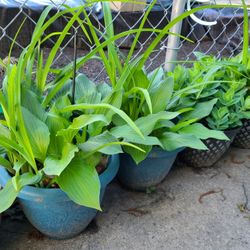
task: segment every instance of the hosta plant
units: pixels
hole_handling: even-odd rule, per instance
[[[172,113],[166,110],[173,93],[174,81],[172,77],[167,77],[161,67],[156,69],[150,73],[146,72],[145,67],[146,61],[162,37],[166,34],[173,24],[172,22],[161,31],[156,30],[159,34],[146,51],[146,52],[137,58],[133,58],[133,52],[141,32],[145,30],[143,27],[152,6],[148,9],[135,36],[135,39],[126,59],[112,40],[120,35],[116,36],[114,34],[110,9],[108,3],[103,3],[103,7],[106,32],[102,35],[106,40],[104,44],[110,41],[107,45],[108,53],[100,55],[106,69],[112,87],[106,101],[114,104],[114,100],[120,100],[119,107],[132,119],[143,134],[143,138],[134,133],[131,129],[120,117],[115,116],[113,123],[114,128],[111,129],[112,135],[118,138],[123,134],[125,142],[131,142],[142,148],[145,152],[140,151],[124,146],[125,152],[129,153],[137,163],[143,160],[151,150],[153,146],[158,146],[165,150],[170,151],[187,146],[199,149],[207,149],[200,139],[211,137],[222,139],[228,139],[223,133],[215,131],[210,131],[201,124],[194,124],[196,119],[189,119],[184,123],[178,122],[180,115],[184,114],[193,108],[181,108]],[[86,17],[93,37],[97,45],[100,45],[98,38],[100,31],[95,30],[89,19]],[[210,105],[210,112],[212,108]],[[109,63],[104,62],[109,61]]]
[[[192,107],[186,108],[181,108],[173,112],[167,111],[167,107],[172,96],[173,92],[174,82],[173,78],[165,75],[162,68],[159,68],[147,75],[144,70],[135,74],[135,79],[141,79],[134,82],[134,86],[128,89],[124,94],[121,108],[132,118],[145,137],[146,138],[142,139],[132,131],[130,127],[122,121],[119,117],[115,117],[114,122],[116,127],[111,129],[111,133],[116,137],[123,133],[126,141],[134,143],[145,150],[145,152],[143,152],[124,146],[125,152],[129,153],[137,163],[143,160],[151,150],[153,146],[157,146],[167,151],[173,151],[185,147],[200,149],[207,149],[200,139],[215,138],[223,140],[227,140],[227,137],[221,132],[214,130],[210,130],[200,123],[196,123],[197,119],[189,118],[182,121],[180,117],[185,116],[185,114],[194,111]],[[207,112],[211,112],[212,105],[206,107]],[[133,91],[137,89],[140,91]]]
[[[27,185],[33,185],[39,187],[59,187],[74,201],[79,204],[89,207],[100,209],[99,200],[100,185],[97,172],[96,167],[101,161],[103,154],[108,156],[122,152],[121,144],[136,147],[125,142],[121,142],[108,131],[107,127],[112,121],[112,115],[95,114],[95,110],[101,108],[106,108],[121,115],[135,130],[140,136],[140,132],[127,115],[120,110],[110,105],[100,105],[98,102],[105,96],[105,92],[99,91],[91,92],[91,88],[96,88],[105,89],[100,85],[97,87],[84,76],[80,74],[77,78],[77,86],[82,86],[77,89],[76,103],[84,110],[76,116],[71,110],[71,100],[66,94],[56,98],[53,103],[45,109],[42,105],[43,96],[41,96],[37,90],[32,90],[23,83],[19,89],[13,80],[18,66],[14,65],[9,68],[2,91],[0,94],[5,119],[1,123],[0,145],[5,149],[5,154],[0,157],[1,165],[5,167],[11,174],[12,178],[0,193],[0,207],[1,211],[7,209],[15,199],[22,188]],[[97,104],[82,104],[80,100],[89,98],[95,99]],[[87,85],[89,90],[85,91]]]

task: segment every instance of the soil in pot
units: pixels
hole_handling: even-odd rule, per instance
[[[178,154],[182,149],[169,152],[163,150],[157,147],[154,147],[147,157],[147,158],[137,165],[129,154],[120,154],[121,161],[121,165],[119,169],[118,176],[119,181],[125,186],[130,189],[137,191],[144,191],[159,184],[166,177],[170,170]]]
[[[250,149],[250,120],[244,120],[243,123],[243,125],[240,130],[235,137],[233,142],[232,145],[236,147],[246,149]]]
[[[57,188],[38,188],[30,186],[25,186],[19,194],[18,199],[23,209],[24,213],[33,226],[37,228],[42,233],[52,238],[59,239],[65,239],[73,237],[83,231],[94,218],[96,216],[97,210],[79,205],[70,200],[66,194],[61,190]],[[107,167],[99,176],[101,185],[100,196],[100,201],[103,198],[106,187],[116,175],[119,167],[119,155],[115,155],[110,158]],[[3,167],[0,167],[0,183],[4,185],[11,178],[7,172]]]
[[[232,129],[234,130],[229,130],[224,132],[228,137],[230,139],[229,141],[219,140],[211,138],[212,139],[203,140],[203,143],[207,146],[208,150],[200,150],[188,148],[183,151],[179,156],[181,160],[190,166],[199,168],[202,167],[210,167],[216,163],[223,155],[228,149],[230,146],[239,130],[240,129]]]

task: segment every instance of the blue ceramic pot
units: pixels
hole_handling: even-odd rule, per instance
[[[119,181],[127,187],[134,190],[139,191],[144,191],[148,188],[153,187],[160,183],[168,174],[176,158],[178,153],[184,149],[179,149],[171,152],[165,151],[158,147],[154,147],[147,157],[147,158],[137,165],[133,160],[131,156],[127,154],[120,154],[121,164],[118,174]]]
[[[61,189],[50,189],[38,188],[30,186],[27,186],[23,188],[18,197],[23,209],[24,213],[30,222],[42,233],[52,238],[61,239],[71,238],[84,230],[93,219],[96,216],[97,210],[79,205],[70,200],[66,194]],[[101,189],[100,200],[102,200],[106,187],[113,179],[117,174],[119,167],[119,155],[115,155],[111,157],[106,170],[100,175]],[[2,167],[0,167],[0,184],[5,185],[7,181],[11,178],[6,170]]]

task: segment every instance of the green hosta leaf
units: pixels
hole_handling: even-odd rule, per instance
[[[170,132],[166,132],[159,138],[162,144],[164,149],[168,151],[172,151],[183,147],[188,147],[198,149],[207,149],[207,147],[203,144],[201,140],[194,136],[187,134],[179,134]]]
[[[10,130],[6,127],[1,124],[0,125],[0,135],[1,135],[9,139],[10,139],[11,135],[10,134]]]
[[[180,129],[189,125],[197,121],[197,119],[192,119],[185,121],[181,121],[179,122],[169,130],[173,131],[171,132],[176,132],[180,130]]]
[[[110,93],[111,95],[112,90],[111,86],[108,84],[104,82],[105,83],[101,83],[97,85],[96,86],[97,90],[101,95],[101,99],[103,99],[109,95]]]
[[[98,175],[96,171],[95,166],[84,163],[86,162],[80,157],[75,157],[69,165],[61,174],[57,179],[57,182],[62,190],[75,202],[80,205],[101,210],[100,205],[100,183]]]
[[[28,110],[36,117],[42,121],[44,122],[46,120],[47,114],[43,108],[40,102],[38,97],[35,93],[30,90],[25,88],[25,86],[23,86],[22,91],[22,106]]]
[[[3,154],[7,153],[6,152],[5,148],[1,146],[0,147],[0,155]]]
[[[190,97],[189,95],[185,96],[184,95],[180,97],[179,96],[179,100],[178,103],[174,104],[175,103],[171,103],[169,107],[167,108],[172,107],[175,109],[173,110],[178,110],[179,108],[183,108],[192,107],[193,111],[194,109],[194,108],[197,102],[191,98]],[[179,105],[180,107],[177,106]]]
[[[169,77],[164,80],[160,82],[158,86],[154,88],[150,91],[150,95],[152,103],[153,113],[155,113],[166,110],[167,104],[168,104],[173,93],[174,82],[172,77]]]
[[[89,79],[83,74],[79,74],[76,78],[76,86],[75,93],[76,103],[96,103],[100,102],[101,98],[101,93],[100,95],[97,91],[96,85]]]
[[[108,155],[118,154],[123,152],[121,146],[118,144],[111,144],[115,142],[117,143],[118,141],[116,137],[115,137],[107,131],[106,131],[102,134],[98,135],[94,137],[90,137],[90,139],[86,142],[79,145],[79,147],[82,151],[86,153],[99,151],[100,152],[105,154]]]
[[[77,157],[81,157],[87,165],[93,166],[97,166],[98,164],[102,162],[103,157],[105,158],[107,156],[102,156],[104,155],[102,153],[98,152],[95,153],[86,158],[84,152],[78,152],[77,155]],[[107,157],[108,159],[108,156]]]
[[[25,159],[32,165],[33,162],[31,158],[24,150],[24,149],[13,140],[11,140],[5,137],[0,135],[0,144],[4,149],[12,152],[13,153],[18,152],[18,154],[22,155],[24,159]]]
[[[181,120],[183,121],[193,119],[201,119],[208,116],[211,112],[213,108],[217,101],[216,97],[215,99],[210,100],[210,101],[199,103],[195,106],[193,111],[188,112],[184,114],[183,115]]]
[[[95,109],[93,110],[102,109],[106,109],[111,110],[115,113],[119,115],[131,128],[143,138],[143,134],[127,114],[121,110],[109,104],[104,103],[98,104],[89,104],[83,103],[81,104],[73,105],[65,107],[63,110],[60,111],[65,112],[76,110],[82,110]]]
[[[170,128],[176,125],[171,121],[167,120],[162,120],[164,121],[159,121],[156,125],[154,129],[156,130],[162,128],[166,128],[164,129],[169,128]]]
[[[102,122],[106,125],[109,124],[110,120],[109,122],[108,120],[105,116],[100,114],[101,115],[96,114],[98,115],[81,115],[73,120],[72,124],[68,127],[71,129],[76,129],[78,130],[86,126],[95,122]]]
[[[19,172],[26,162],[25,160],[21,158],[21,159],[15,162],[13,168],[18,175],[19,173]]]
[[[25,108],[22,108],[23,117],[28,136],[34,153],[35,158],[36,158],[43,161],[46,157],[46,155],[50,140],[50,133],[48,128],[46,124],[36,117],[29,111]]]
[[[6,210],[12,205],[16,198],[19,192],[14,187],[11,179],[10,179],[2,190],[0,190],[0,213],[4,212]]]
[[[113,90],[112,88],[112,92],[108,95],[102,100],[102,103],[109,104],[117,108],[119,108],[121,107],[123,94],[124,94],[122,89],[118,90]],[[104,108],[99,108],[101,109],[97,109],[97,110],[99,114],[105,114],[106,118],[107,116],[107,114],[110,113],[114,114],[115,112],[111,110],[108,110]],[[100,112],[100,110],[105,112],[104,113]]]
[[[70,94],[72,87],[72,80],[67,80],[66,82],[66,79],[64,84],[59,91],[55,94],[53,98],[53,102],[54,102],[61,98],[65,96],[68,97],[69,93]],[[52,86],[49,86],[48,89],[49,93],[53,88],[53,84]]]
[[[144,150],[140,148],[133,144],[129,143],[125,141],[119,141],[111,134],[107,131],[104,132],[104,133],[94,137],[91,137],[87,142],[80,144],[79,143],[79,148],[85,153],[83,157],[85,159],[86,159],[93,155],[94,153],[99,152],[109,155],[118,154],[123,152],[121,146],[121,145],[131,147],[142,152],[144,152]]]
[[[137,164],[138,164],[145,159],[152,149],[152,146],[139,144],[135,144],[139,147],[145,151],[146,152],[142,152],[133,148],[129,147],[124,147],[124,151],[130,155],[136,163]]]
[[[220,140],[229,140],[229,139],[222,131],[212,130],[209,129],[202,125],[202,124],[197,123],[185,127],[179,130],[178,132],[181,134],[188,134],[196,136],[197,138],[205,140],[206,139],[210,138],[214,138]]]
[[[132,77],[130,84],[129,83],[126,87],[125,85],[127,91],[134,87],[145,88],[143,89],[148,89],[149,85],[150,87],[150,82],[148,78],[147,77],[147,76],[143,70],[135,70],[135,71]]]
[[[144,136],[149,135],[155,128],[157,123],[162,120],[169,120],[173,119],[179,115],[179,113],[177,112],[169,112],[163,111],[156,114],[152,114],[145,117],[139,118],[139,119],[135,121],[136,126],[140,129]],[[123,126],[118,126],[112,129],[111,128],[111,133],[117,138],[124,138],[129,141],[134,139],[138,137],[134,131],[132,130],[130,126],[126,125],[121,125]]]
[[[159,83],[161,83],[163,78],[164,78],[165,73],[162,67],[158,67],[160,68],[157,68],[148,74],[148,78],[150,82],[150,90],[154,88],[158,88]]]
[[[147,89],[136,87],[134,87],[128,91],[125,95],[128,96],[133,95],[131,94],[137,93],[141,95],[145,100],[147,104],[149,111],[149,112],[151,115],[153,111],[152,108],[152,104],[151,99],[149,93]]]
[[[61,113],[61,110],[65,107],[72,104],[71,103],[71,102],[68,95],[64,95],[66,96],[62,96],[62,97],[57,99],[52,107],[50,111],[50,113],[56,114],[61,116],[68,120],[69,120],[72,115],[72,112],[65,112]]]
[[[91,124],[96,122],[100,122],[104,125],[108,125],[109,123],[108,119],[103,115],[90,115],[86,114],[82,115],[81,115],[73,120],[72,124],[67,128],[62,130],[58,131],[57,135],[64,136],[68,142],[71,142],[73,138],[78,132],[81,129]],[[90,136],[94,135],[91,132]],[[95,132],[94,130],[93,133]]]
[[[44,168],[43,170],[45,174],[49,175],[53,175],[60,176],[60,175],[69,164],[74,157],[76,152],[78,152],[79,149],[74,145],[70,143],[65,143],[62,149],[61,157],[59,158],[57,158],[53,156],[48,156],[45,160],[44,164]]]
[[[55,113],[51,112],[50,111],[47,117],[46,123],[50,131],[50,142],[47,153],[49,155],[55,155],[60,156],[63,147],[65,142],[63,137],[59,136],[57,136],[57,132],[68,127],[70,123],[69,122],[67,119]]]
[[[161,143],[157,137],[151,136],[145,136],[144,139],[143,139],[136,135],[136,136],[129,138],[129,142],[142,145],[153,145],[162,146]]]
[[[114,91],[112,90],[113,91],[102,100],[102,103],[109,104],[119,109],[121,106],[123,95],[123,90]],[[114,119],[114,116],[116,116],[120,118],[125,124],[127,122],[119,115],[121,114],[116,114],[116,112],[114,110],[105,108],[98,108],[100,109],[96,109],[95,112],[97,114],[102,114],[109,120]],[[92,134],[92,131],[96,131],[95,134],[101,133],[103,128],[103,124],[99,123],[95,123],[97,124],[91,124],[89,128]]]

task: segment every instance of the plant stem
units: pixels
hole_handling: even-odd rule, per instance
[[[72,104],[75,104],[75,90],[76,84],[75,80],[76,76],[76,69],[77,53],[77,30],[78,29],[74,28],[74,59],[73,70],[74,68],[73,73],[73,77],[72,92]]]

